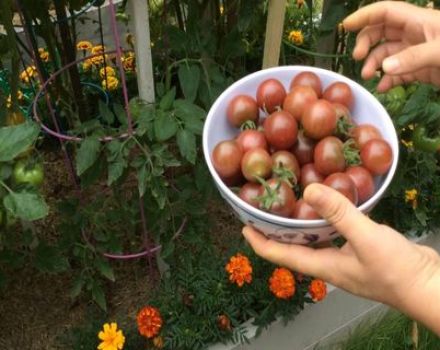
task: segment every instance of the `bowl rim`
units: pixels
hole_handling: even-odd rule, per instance
[[[222,92],[210,108],[205,121],[203,131],[203,147],[204,157],[209,170],[218,188],[231,201],[242,210],[264,222],[270,223],[288,228],[294,227],[311,228],[315,228],[329,225],[325,219],[313,220],[308,220],[289,218],[279,216],[265,212],[250,205],[243,200],[227,186],[226,186],[217,173],[213,165],[209,151],[208,140],[208,132],[215,117],[215,112],[222,101],[234,90],[243,83],[274,73],[278,73],[283,72],[296,74],[303,71],[310,71],[320,76],[325,75],[336,81],[341,81],[347,83],[353,88],[363,91],[368,103],[376,105],[381,113],[380,114],[384,120],[387,129],[393,130],[391,137],[391,142],[387,140],[389,142],[393,152],[393,162],[382,184],[376,193],[369,199],[357,208],[364,213],[371,209],[383,195],[389,186],[395,174],[397,168],[399,155],[399,146],[397,133],[391,118],[386,110],[380,102],[365,88],[355,81],[339,73],[317,67],[301,65],[291,65],[270,68],[257,71],[247,75],[235,82]]]

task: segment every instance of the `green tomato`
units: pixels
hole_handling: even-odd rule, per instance
[[[15,164],[13,174],[13,178],[16,184],[29,184],[37,187],[43,183],[44,177],[44,172],[43,167],[41,163],[37,163],[32,165],[28,165],[26,161],[20,160]]]

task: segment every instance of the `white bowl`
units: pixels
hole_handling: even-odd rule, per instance
[[[324,89],[333,82],[340,81],[347,83],[351,88],[356,102],[352,110],[352,115],[356,124],[368,123],[376,126],[381,132],[384,139],[390,144],[393,154],[393,160],[390,170],[386,175],[376,178],[376,191],[373,197],[358,207],[362,212],[367,213],[376,205],[390,184],[397,168],[399,148],[398,139],[393,123],[386,110],[371,93],[357,83],[335,72],[308,66],[283,66],[259,71],[251,74],[234,83],[220,95],[211,108],[206,119],[203,132],[203,149],[206,162],[217,187],[223,197],[233,209],[241,221],[245,224],[251,225],[271,239],[286,243],[305,244],[328,241],[337,237],[338,235],[334,228],[325,220],[303,220],[281,217],[260,210],[250,205],[241,199],[230,189],[223,182],[214,168],[211,157],[214,148],[219,142],[235,138],[240,131],[230,125],[226,116],[226,111],[229,101],[238,94],[247,94],[255,98],[258,85],[265,80],[271,78],[278,79],[289,92],[290,82],[296,74],[305,71],[315,72],[320,78]]]

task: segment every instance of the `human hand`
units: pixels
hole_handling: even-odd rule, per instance
[[[438,297],[440,290],[440,258],[433,249],[412,243],[390,227],[376,223],[363,214],[346,198],[335,190],[320,184],[313,184],[306,187],[303,199],[310,205],[325,219],[348,241],[341,249],[335,247],[316,249],[305,246],[284,244],[266,238],[260,233],[248,226],[243,229],[243,234],[257,254],[268,260],[296,271],[322,279],[349,292],[390,305],[425,323],[440,334],[440,304]]]
[[[361,8],[343,21],[344,28],[348,31],[360,31],[357,36],[356,43],[353,53],[354,59],[361,60],[366,59],[361,74],[364,79],[371,79],[377,70],[382,68],[385,74],[376,88],[382,93],[394,86],[415,81],[430,83],[440,86],[440,34],[440,11],[420,7],[399,1],[381,1]]]

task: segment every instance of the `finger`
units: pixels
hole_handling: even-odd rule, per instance
[[[415,80],[415,76],[411,78],[411,75],[407,75],[405,79],[401,76],[396,76],[384,75],[379,82],[377,86],[377,91],[381,93],[383,93],[387,91],[395,86],[401,85],[407,82],[411,82]]]
[[[405,49],[408,46],[400,42],[387,42],[378,46],[374,49],[371,52],[368,56],[363,66],[361,74],[364,79],[369,79],[373,77],[378,69],[382,67],[382,62],[383,64],[384,59],[395,54],[400,51]]]
[[[403,2],[398,2],[398,4],[394,1],[382,1],[363,7],[345,19],[342,23],[346,31],[357,31],[369,25],[383,24],[390,27],[401,28],[411,19],[417,19],[420,9],[416,6]]]
[[[356,44],[353,51],[353,58],[357,60],[364,59],[368,53],[371,47],[375,46],[378,43],[383,39],[390,41],[396,41],[401,39],[401,30],[391,27],[385,27],[382,23],[377,25],[367,26],[360,31],[356,38]]]
[[[438,57],[440,53],[440,40],[430,42],[409,47],[385,59],[382,64],[383,69],[386,74],[395,75],[399,75],[407,73],[412,73],[424,68],[439,66]]]
[[[276,264],[287,267],[293,270],[317,277],[330,282],[334,279],[332,270],[336,272],[337,268],[330,268],[343,258],[342,254],[335,248],[314,249],[300,245],[292,245],[280,243],[269,239],[251,227],[247,226],[243,228],[242,233],[257,255]],[[345,264],[339,264],[343,266]]]
[[[303,196],[304,200],[310,205],[325,219],[343,236],[347,239],[355,250],[362,249],[365,245],[370,246],[376,239],[373,233],[378,231],[379,225],[360,212],[347,198],[332,188],[319,184],[311,184],[305,188]]]

